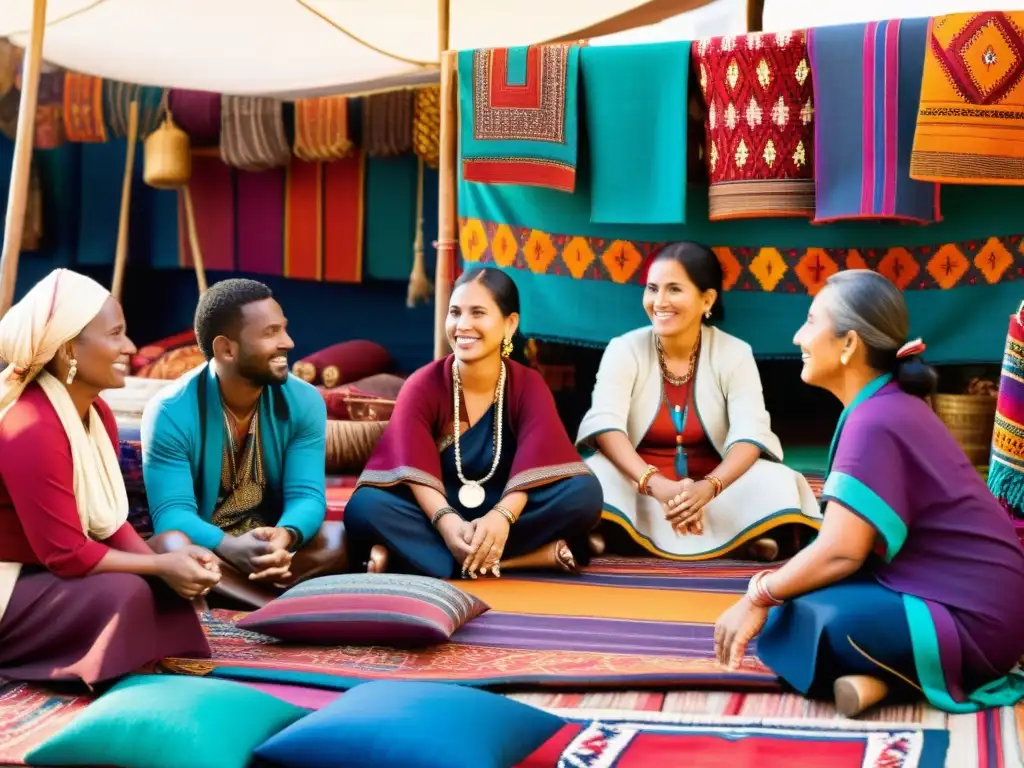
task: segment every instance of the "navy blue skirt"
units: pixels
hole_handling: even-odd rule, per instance
[[[797,598],[771,610],[765,627],[757,643],[757,657],[787,684],[806,696],[831,698],[833,681],[845,675],[869,675],[883,680],[889,685],[892,696],[916,698],[920,696],[909,629],[901,595],[884,587],[871,577],[858,576]]]

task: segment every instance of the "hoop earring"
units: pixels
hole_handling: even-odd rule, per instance
[[[69,368],[65,383],[67,386],[71,386],[77,374],[77,361],[75,358],[71,358],[69,362]]]
[[[504,358],[508,358],[512,354],[513,348],[513,344],[510,338],[506,337],[503,341],[501,349],[501,356]]]

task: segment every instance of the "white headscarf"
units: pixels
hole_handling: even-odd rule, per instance
[[[128,501],[116,451],[94,406],[89,410],[88,430],[79,415],[65,385],[43,369],[65,344],[75,338],[99,313],[110,295],[109,291],[92,279],[66,269],[57,269],[33,287],[0,321],[0,358],[10,365],[0,373],[0,421],[31,381],[36,380],[53,406],[69,439],[74,469],[73,482],[78,511],[84,533],[97,540],[108,538],[127,520]],[[0,617],[8,602],[20,569],[16,564],[0,563]]]

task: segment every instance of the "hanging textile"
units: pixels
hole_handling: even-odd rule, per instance
[[[1024,519],[1024,327],[1021,323],[1021,314],[1010,316],[1000,380],[988,480],[989,488],[999,501],[1018,519]]]
[[[357,283],[362,282],[363,240],[363,206],[365,179],[365,155],[358,151],[344,159],[323,164],[324,182],[324,260],[323,279],[328,282]]]
[[[352,151],[353,145],[349,136],[348,98],[341,96],[330,96],[326,97],[297,100],[294,105],[295,117],[295,131],[294,154],[302,160],[309,162],[327,162],[344,158]]]
[[[139,105],[138,139],[143,140],[159,126],[164,116],[164,89],[107,80],[104,84],[104,110],[108,137],[115,138],[127,136],[129,108],[132,101],[137,101]]]
[[[773,217],[811,217],[814,213],[812,79],[803,32],[715,37],[692,43],[693,66],[697,73],[707,112],[705,120],[705,151],[710,180],[709,215],[710,220]]]
[[[226,164],[243,170],[256,171],[286,166],[291,158],[291,149],[286,136],[283,119],[282,102],[275,99],[224,95],[221,104],[221,121],[220,154]]]
[[[440,86],[429,86],[416,90],[415,95],[413,132],[414,151],[428,167],[435,169],[439,167],[440,116]]]
[[[215,146],[219,144],[221,129],[221,95],[209,92],[181,89],[172,89],[169,94],[168,101],[175,123],[189,136],[192,146]]]
[[[205,269],[209,271],[234,270],[236,265],[235,248],[235,197],[232,170],[218,158],[199,152],[192,152],[192,175],[189,187],[192,197],[196,228]],[[178,219],[180,266],[190,268],[194,266],[188,235],[183,202],[179,194]]]
[[[910,174],[917,180],[957,184],[1024,185],[1024,11],[953,14],[935,17],[930,22]]]
[[[237,269],[242,272],[277,276],[281,276],[283,272],[285,189],[286,169],[281,168],[255,172],[234,170],[236,192],[235,225],[237,252]]]
[[[590,159],[591,189],[591,220],[596,223],[647,224],[676,224],[685,222],[688,141],[687,103],[690,56],[690,42],[670,42],[657,44],[587,47],[581,51],[580,68],[586,96],[586,121]]]
[[[287,169],[286,180],[284,250],[284,277],[312,280],[322,280],[323,230],[322,210],[323,188],[322,164],[305,162],[293,157]]]
[[[64,82],[64,129],[67,140],[72,142],[93,143],[105,142],[107,137],[104,119],[103,86],[103,78],[72,72],[66,72]]]
[[[43,62],[38,85],[36,115],[34,126],[33,146],[38,149],[54,149],[64,142],[63,101],[64,71]],[[24,50],[0,39],[0,132],[13,141],[16,135],[17,121],[20,109],[21,83]]]
[[[462,176],[465,180],[493,184],[513,184],[546,187],[572,193],[575,189],[578,143],[579,46],[547,45],[527,47],[486,49],[459,52],[459,97],[461,121]]]
[[[364,275],[372,280],[408,280],[412,264],[417,218],[416,212],[418,161],[413,155],[391,158],[367,158],[365,210]]]
[[[939,185],[911,180],[910,161],[924,62],[928,19],[895,20],[808,29],[808,50],[814,74],[816,223],[853,219],[890,219],[928,224],[939,220]]]
[[[371,157],[393,157],[411,152],[413,148],[413,131],[414,93],[408,89],[367,96],[363,101],[362,148]]]

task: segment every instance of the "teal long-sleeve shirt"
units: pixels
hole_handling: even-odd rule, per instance
[[[143,475],[155,534],[176,530],[185,534],[194,544],[213,550],[220,545],[224,532],[211,521],[219,490],[224,444],[224,432],[221,400],[213,363],[188,373],[148,403],[143,415],[142,432]],[[264,388],[259,411],[263,464],[268,485],[278,491],[283,507],[277,526],[289,526],[298,531],[302,542],[308,542],[317,534],[326,516],[325,468],[326,405],[316,388],[291,375],[282,385]],[[199,397],[205,398],[205,431],[201,427]],[[200,443],[202,434],[206,450]]]

